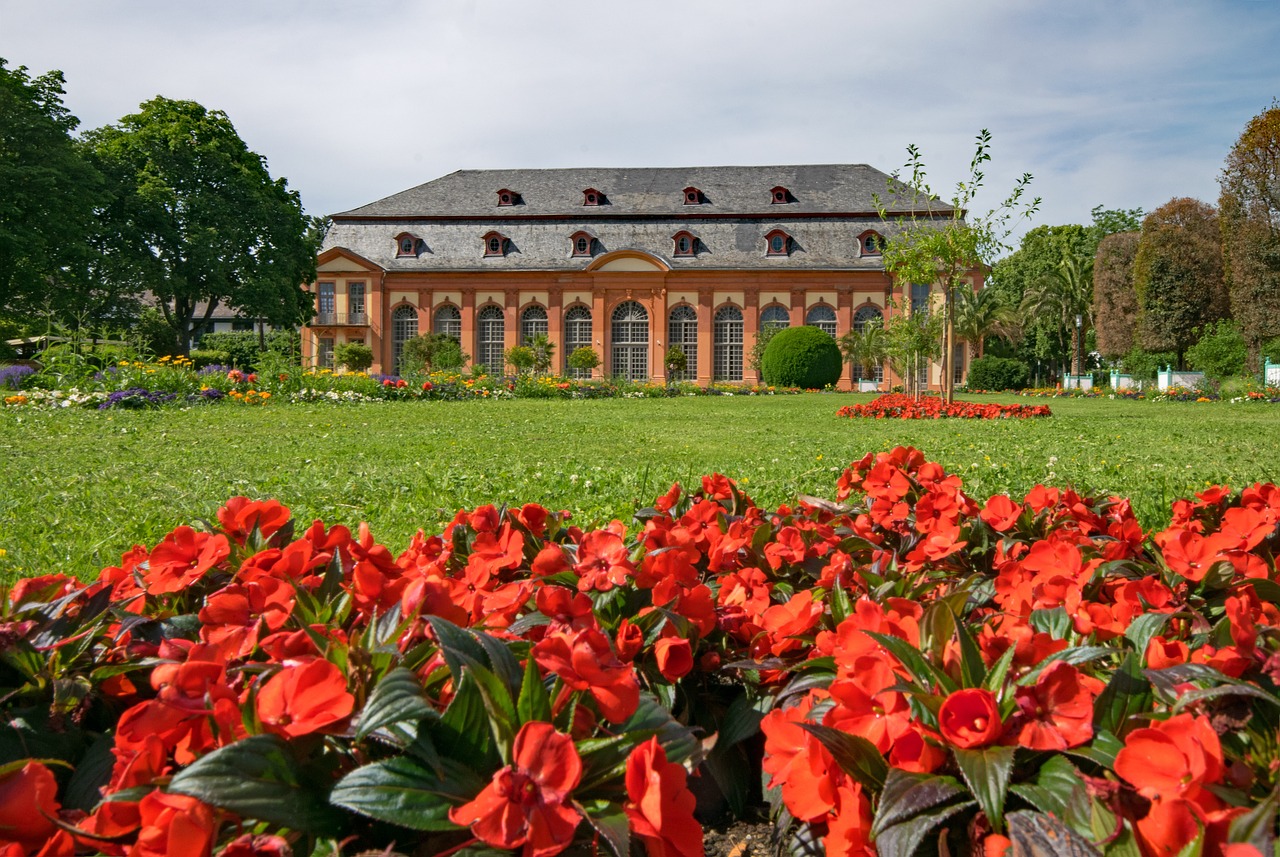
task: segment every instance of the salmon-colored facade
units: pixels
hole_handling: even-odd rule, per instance
[[[502,352],[541,332],[555,345],[555,370],[568,375],[567,357],[576,347],[591,346],[603,361],[592,375],[666,381],[666,352],[678,343],[689,359],[682,380],[757,382],[749,355],[762,326],[812,324],[836,337],[904,305],[936,302],[938,290],[918,285],[904,292],[883,269],[878,248],[899,226],[876,212],[866,188],[888,177],[861,164],[812,167],[729,167],[641,170],[521,170],[460,172],[335,217],[316,268],[317,317],[303,332],[304,359],[311,365],[331,365],[335,346],[357,340],[373,348],[375,372],[395,373],[400,349],[408,337],[433,330],[458,337],[472,365],[501,363]],[[851,388],[861,372],[846,365],[840,387]],[[899,381],[886,368],[874,378],[883,389]],[[939,386],[941,372],[936,364],[928,369],[928,386]]]

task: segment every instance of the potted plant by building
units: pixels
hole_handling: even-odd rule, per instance
[[[335,362],[349,372],[365,372],[372,366],[374,355],[372,349],[368,346],[358,342],[340,343],[334,350],[334,356]]]
[[[887,341],[882,322],[877,319],[868,322],[859,329],[855,328],[840,338],[839,343],[844,358],[853,366],[857,366],[861,371],[857,384],[859,392],[873,392],[879,389],[880,381],[875,378],[875,372],[887,355]]]
[[[567,361],[569,368],[580,373],[585,373],[589,376],[592,371],[600,365],[601,359],[595,350],[589,346],[580,346],[570,353]]]
[[[531,373],[535,366],[536,358],[533,349],[528,346],[514,346],[505,351],[504,358],[507,365],[513,370],[515,375],[526,375]]]
[[[667,351],[665,359],[665,364],[667,375],[668,386],[674,386],[673,376],[684,373],[687,368],[687,357],[680,345],[676,344]]]
[[[548,339],[548,335],[539,333],[530,338],[527,343],[527,347],[532,351],[534,359],[532,368],[534,373],[538,375],[544,375],[549,373],[553,364],[556,344]]]

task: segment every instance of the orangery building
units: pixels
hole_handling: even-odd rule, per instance
[[[558,372],[574,376],[565,360],[577,347],[592,347],[602,360],[592,375],[658,380],[758,382],[748,357],[761,329],[812,324],[835,338],[905,307],[928,307],[938,299],[930,284],[897,283],[885,272],[880,249],[910,212],[906,192],[895,195],[888,175],[866,165],[805,165],[797,166],[501,170],[462,170],[335,216],[318,259],[315,319],[303,331],[304,358],[311,366],[332,367],[335,345],[356,341],[372,347],[375,372],[398,373],[402,345],[412,337],[433,331],[458,338],[472,365],[502,373],[505,350],[543,333],[554,345]],[[886,366],[869,373],[846,364],[841,387],[897,384]],[[666,378],[665,355],[677,344],[687,357],[686,369],[676,378]],[[930,387],[941,383],[937,364],[921,372]],[[961,343],[954,366],[958,380],[966,367]]]

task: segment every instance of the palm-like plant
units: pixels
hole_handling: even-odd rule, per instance
[[[1067,253],[1056,268],[1033,282],[1025,294],[1021,310],[1025,318],[1039,317],[1057,319],[1057,332],[1059,341],[1064,347],[1069,337],[1074,368],[1073,374],[1079,375],[1082,371],[1082,343],[1079,338],[1093,325],[1093,258],[1081,255]],[[1076,325],[1077,316],[1082,321]]]
[[[863,377],[874,377],[875,368],[886,358],[888,351],[888,343],[882,319],[874,319],[845,333],[838,341],[844,359],[851,364],[860,367]]]
[[[1006,302],[1000,293],[992,289],[986,288],[978,291],[963,289],[956,292],[954,309],[955,315],[954,328],[957,338],[973,344],[980,358],[983,354],[983,341],[988,336],[998,336],[1016,344],[1022,338],[1023,328],[1018,310]]]

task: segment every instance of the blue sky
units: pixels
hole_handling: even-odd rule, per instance
[[[642,3],[516,0],[330,2],[326,0],[227,0],[218,4],[0,0],[0,56],[38,72],[59,68],[66,74],[66,104],[87,129],[115,121],[154,95],[190,99],[227,112],[250,147],[267,158],[273,175],[286,177],[313,215],[346,210],[461,168],[698,165],[863,162],[891,172],[903,164],[908,143],[921,147],[936,191],[947,197],[968,164],[976,132],[987,127],[995,140],[979,212],[996,204],[1022,172],[1030,172],[1043,208],[1032,224],[1088,222],[1092,206],[1151,209],[1178,195],[1216,202],[1222,161],[1247,121],[1280,96],[1280,7],[1278,0],[1053,2],[798,0],[788,3],[747,0],[648,0]]]

